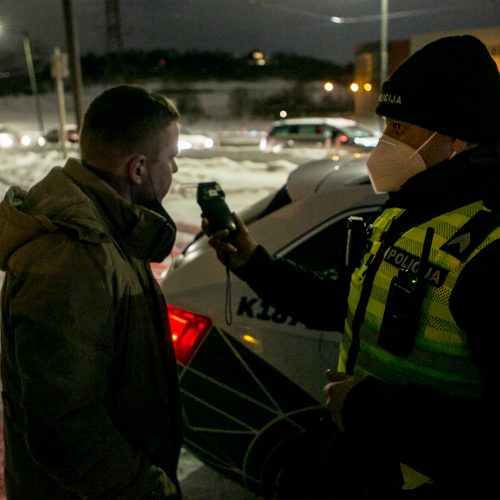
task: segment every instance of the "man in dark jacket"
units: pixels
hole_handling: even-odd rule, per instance
[[[343,469],[345,475],[332,468],[328,482],[333,499],[371,498],[474,499],[499,498],[498,488],[500,439],[498,421],[500,409],[498,357],[500,352],[498,309],[500,298],[500,162],[497,148],[500,137],[500,79],[497,67],[484,45],[472,36],[446,37],[427,45],[402,63],[384,84],[376,112],[387,119],[384,134],[368,160],[368,169],[375,191],[391,193],[387,204],[369,227],[361,259],[349,269],[340,270],[340,278],[316,274],[289,261],[269,255],[262,247],[258,246],[237,216],[238,233],[226,241],[227,231],[216,234],[210,239],[221,260],[268,302],[305,323],[326,329],[344,330],[338,371],[326,373],[331,382],[325,387],[326,404],[341,433],[347,463]],[[402,490],[397,478],[381,484],[382,464],[404,463],[434,480],[410,492]],[[332,297],[329,311],[318,307],[319,297]]]
[[[150,261],[162,261],[171,251],[177,229],[160,202],[169,190],[176,164],[179,114],[174,105],[164,97],[133,86],[117,86],[102,93],[88,106],[81,132],[81,161],[71,158],[63,168],[56,167],[27,193],[13,186],[0,205],[0,266],[6,273],[2,294],[2,370],[5,446],[5,482],[9,500],[118,499],[181,498],[176,473],[181,441],[181,415],[175,359],[168,326],[166,304],[150,270]]]

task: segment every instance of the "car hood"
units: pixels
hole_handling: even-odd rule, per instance
[[[369,154],[357,154],[347,159],[344,157],[340,158],[336,156],[332,158],[328,158],[311,162],[301,165],[289,175],[287,183],[287,190],[292,200],[296,201],[316,193],[321,189],[341,188],[347,185],[358,184],[365,184],[369,183],[368,172],[366,166],[366,161]]]

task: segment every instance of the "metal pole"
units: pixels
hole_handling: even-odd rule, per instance
[[[381,30],[380,53],[380,77],[379,88],[381,91],[382,84],[387,77],[388,67],[388,20],[389,0],[381,0]]]
[[[70,74],[72,85],[75,112],[76,124],[79,130],[83,121],[83,112],[82,101],[83,87],[81,69],[79,43],[76,26],[74,18],[73,0],[63,0],[63,4],[66,32],[68,56],[69,58]]]
[[[30,80],[31,88],[35,101],[35,105],[37,117],[39,131],[41,136],[45,135],[44,134],[44,127],[42,111],[40,97],[38,91],[32,56],[31,46],[29,37],[28,33],[24,33],[23,38],[23,44],[24,50],[28,73]]]
[[[59,48],[54,49],[52,73],[55,80],[58,105],[59,131],[59,137],[61,148],[64,158],[67,158],[68,155],[66,143],[66,111],[65,107],[64,84],[63,80],[64,72],[64,65],[63,56]]]

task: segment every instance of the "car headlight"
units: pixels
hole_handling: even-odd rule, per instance
[[[213,148],[214,144],[214,143],[213,139],[209,138],[206,138],[204,142],[204,147],[207,149]]]
[[[26,147],[31,145],[32,144],[32,140],[30,136],[28,135],[23,135],[20,140],[22,146]]]
[[[12,136],[8,134],[4,133],[0,134],[0,146],[2,149],[6,149],[11,148],[14,144],[14,140]]]
[[[192,149],[192,143],[186,140],[180,139],[178,142],[178,147],[179,151],[187,150]]]

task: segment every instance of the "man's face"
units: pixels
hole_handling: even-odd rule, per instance
[[[393,138],[405,143],[416,150],[434,133],[422,127],[405,122],[388,118],[385,118],[385,128],[384,133]],[[419,152],[427,167],[432,166],[448,158],[452,155],[453,151],[453,138],[437,133]]]
[[[144,196],[150,199],[155,199],[160,202],[166,196],[171,186],[173,174],[178,170],[175,158],[177,157],[178,153],[179,126],[177,122],[173,122],[160,133],[158,143],[158,147],[155,155],[146,158],[146,171],[144,174],[143,182]]]

